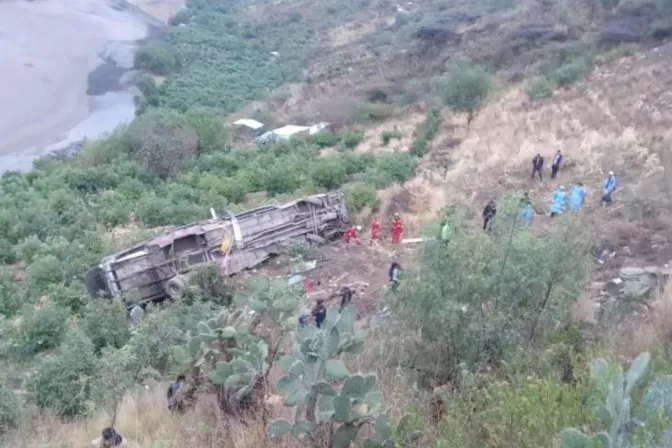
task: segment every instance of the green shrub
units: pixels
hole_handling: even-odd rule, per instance
[[[424,120],[416,128],[414,132],[414,139],[409,150],[411,154],[417,157],[422,157],[430,150],[430,143],[437,133],[442,119],[442,115],[440,109],[431,109]]]
[[[27,380],[26,386],[30,400],[40,407],[49,409],[65,417],[74,417],[88,413],[92,407],[91,399],[96,385],[97,366],[93,343],[80,332],[69,333],[69,335],[53,356],[45,357],[40,361],[34,374]]]
[[[350,149],[354,148],[362,142],[364,138],[364,131],[360,129],[353,128],[349,128],[343,134],[341,142],[344,148]]]
[[[375,166],[368,170],[364,177],[366,181],[374,183],[379,189],[395,183],[402,184],[412,177],[417,166],[417,162],[415,158],[408,153],[392,153],[388,154],[382,154],[376,158]]]
[[[335,145],[337,141],[336,137],[332,131],[326,129],[321,131],[314,135],[313,140],[314,144],[321,148],[331,147]]]
[[[367,183],[359,182],[346,185],[344,189],[346,197],[349,212],[353,213],[357,213],[366,207],[370,207],[374,211],[378,209],[379,203],[375,186]]]
[[[212,110],[200,108],[192,108],[187,111],[184,116],[187,124],[196,132],[198,139],[198,153],[208,153],[225,149],[226,143],[226,134],[223,122],[223,118],[219,116]]]
[[[451,396],[446,402],[445,415],[436,446],[440,448],[459,446],[467,448],[524,447],[552,447],[559,431],[565,426],[580,425],[594,417],[594,409],[587,404],[596,390],[585,373],[582,379],[577,385],[565,384],[555,378],[545,379],[533,377],[513,378],[508,382],[500,382],[493,378],[484,378],[478,386],[465,387]]]
[[[533,101],[553,96],[555,88],[555,84],[550,80],[546,77],[538,77],[533,80],[530,85],[527,91],[529,98]]]
[[[553,74],[554,81],[560,86],[565,86],[574,82],[591,71],[592,70],[592,66],[587,59],[582,57],[566,63],[560,66]]]
[[[139,164],[145,172],[163,178],[168,178],[177,175],[193,157],[197,150],[198,144],[198,135],[187,123],[184,117],[177,113],[166,109],[150,109],[135,119],[128,128],[126,137],[131,158]]]
[[[82,328],[85,334],[93,344],[96,352],[98,353],[105,347],[120,348],[126,344],[130,337],[129,321],[126,309],[122,302],[117,300],[110,300],[100,299],[90,301],[84,312],[82,323]]]
[[[140,76],[137,82],[137,86],[142,94],[145,101],[146,105],[150,106],[155,107],[159,105],[159,90],[153,77],[147,74],[142,74],[144,75]]]
[[[567,322],[569,309],[574,298],[580,291],[588,275],[587,239],[576,221],[568,218],[551,229],[542,239],[521,230],[517,198],[509,198],[498,206],[497,222],[492,235],[461,230],[458,223],[453,223],[454,233],[461,236],[451,240],[450,245],[425,244],[420,267],[403,281],[392,303],[393,312],[406,322],[415,322],[409,331],[419,331],[424,336],[421,344],[412,343],[406,353],[415,360],[410,363],[429,376],[440,371],[443,380],[454,382],[463,364],[471,371],[476,371],[484,364],[497,363],[499,359],[509,362],[520,346],[542,345],[548,342],[553,328]],[[452,272],[449,280],[439,273]]]
[[[400,131],[395,128],[394,130],[390,131],[383,131],[380,136],[382,144],[385,145],[389,144],[390,141],[394,139],[400,139],[404,136],[403,135]]]
[[[0,264],[13,264],[18,261],[18,257],[13,245],[11,242],[4,238],[0,238]]]
[[[176,70],[180,67],[180,60],[176,53],[171,46],[162,42],[151,42],[138,49],[135,55],[135,66],[140,69],[147,70],[160,75],[166,75]]]
[[[337,156],[330,156],[321,159],[315,162],[312,168],[311,177],[316,186],[331,190],[340,187],[345,181],[347,176],[346,167],[344,160]]]
[[[61,307],[69,310],[73,313],[78,313],[89,301],[88,295],[83,285],[74,283],[69,285],[57,284],[50,287],[48,292],[49,300]]]
[[[289,244],[288,254],[293,261],[301,262],[306,261],[315,260],[320,254],[318,249],[313,245],[306,241],[294,240]]]
[[[21,292],[10,271],[6,269],[0,269],[0,314],[9,317],[13,316],[21,307]]]
[[[421,138],[415,138],[412,143],[409,149],[410,154],[417,157],[422,157],[428,152],[430,148],[428,140]]]
[[[45,293],[54,284],[59,284],[65,282],[65,273],[63,260],[59,260],[55,255],[45,255],[35,260],[28,268],[28,285],[31,295],[36,296]]]
[[[31,306],[27,306],[24,311],[21,323],[18,337],[21,348],[26,353],[34,353],[53,348],[59,345],[66,331],[69,314],[67,310],[52,303],[49,303],[40,309],[36,309]]]
[[[444,104],[457,113],[466,113],[469,124],[475,115],[485,104],[491,89],[491,78],[485,68],[478,65],[474,65],[467,61],[458,61],[447,73],[438,79],[437,85],[439,93],[443,100]]]
[[[13,429],[19,424],[22,415],[21,410],[21,404],[16,394],[0,383],[0,436],[12,429]]]
[[[300,173],[291,166],[286,165],[282,163],[276,163],[275,165],[267,167],[264,176],[265,185],[264,189],[272,196],[293,192],[301,186],[301,182]]]
[[[215,264],[207,264],[198,266],[190,273],[189,284],[194,296],[203,300],[208,301],[220,306],[227,306],[231,305],[235,289],[232,285],[228,284],[226,280],[222,275],[219,265]]]
[[[137,328],[128,343],[129,350],[137,364],[135,370],[137,375],[142,368],[152,368],[160,372],[166,372],[169,365],[171,346],[182,344],[186,342],[186,333],[180,324],[177,314],[180,310],[177,306],[171,309],[161,310],[150,310],[142,322]]]

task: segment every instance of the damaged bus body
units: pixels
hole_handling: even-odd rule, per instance
[[[176,228],[164,234],[113,255],[104,258],[101,264],[87,271],[86,286],[90,297],[126,298],[140,304],[172,297],[180,297],[186,289],[188,281],[188,273],[196,266],[208,263],[221,264],[226,259],[225,274],[231,275],[255,266],[286,249],[291,242],[302,239],[322,243],[343,233],[348,222],[348,214],[344,196],[341,190],[307,197],[282,205],[267,205],[234,215],[199,222]]]

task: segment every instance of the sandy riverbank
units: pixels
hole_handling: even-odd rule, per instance
[[[120,76],[131,68],[136,42],[148,35],[151,20],[139,11],[124,7],[123,1],[111,3],[106,0],[2,0],[0,4],[0,65],[4,68],[0,74],[0,136],[0,172],[10,169],[24,169],[32,158],[59,143],[67,141],[83,133],[82,124],[92,123],[99,128],[106,127],[93,116],[101,105],[119,104],[119,119],[128,118],[132,95],[119,81]],[[185,0],[137,0],[132,3],[147,12],[145,2],[157,8],[164,3],[163,14],[175,14]],[[108,122],[115,120],[109,110],[105,111]],[[110,100],[108,93],[117,96]]]

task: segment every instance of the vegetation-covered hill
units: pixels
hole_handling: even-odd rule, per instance
[[[356,447],[377,433],[381,446],[492,447],[557,446],[562,428],[575,427],[592,434],[609,428],[610,444],[562,446],[658,446],[669,427],[668,356],[667,289],[654,304],[659,316],[646,324],[657,334],[646,343],[614,344],[613,339],[636,339],[637,330],[606,332],[604,326],[579,324],[570,311],[595,287],[595,259],[604,249],[617,254],[607,273],[630,261],[664,264],[670,254],[667,180],[670,118],[667,95],[669,45],[661,45],[672,31],[669,2],[657,1],[431,1],[397,3],[386,1],[247,1],[193,1],[172,20],[166,39],[150,43],[137,54],[136,64],[147,73],[138,82],[143,95],[136,120],[104,141],[88,142],[77,156],[42,158],[29,173],[6,173],[0,181],[0,442],[13,447],[81,446],[108,424],[112,408],[119,407],[118,428],[141,446],[264,446],[266,423],[280,417],[294,421],[292,406],[319,402],[318,420],[337,424],[293,427],[296,435],[333,430],[345,441],[361,423]],[[123,304],[87,300],[82,280],[84,272],[102,257],[165,227],[205,218],[210,208],[239,210],[262,198],[284,198],[343,186],[356,221],[366,224],[371,211],[401,212],[409,232],[438,236],[438,221],[450,223],[453,237],[443,244],[427,242],[406,266],[400,290],[377,298],[392,312],[362,346],[354,333],[368,319],[337,324],[332,314],[328,333],[293,333],[295,316],[309,301],[301,292],[271,284],[269,290],[251,284],[252,301],[235,300],[215,270],[200,271],[193,292],[186,300],[151,309],[140,326],[128,321]],[[232,142],[225,125],[233,112],[249,113],[269,124],[332,122],[335,129],[310,138],[258,147]],[[647,417],[646,425],[621,419],[625,402],[617,366],[588,368],[599,355],[620,362],[635,347],[655,352],[650,371],[625,397],[632,395],[632,417]],[[541,216],[553,188],[579,179],[587,183],[590,198],[582,214],[551,221]],[[163,384],[180,372],[204,381],[193,410],[173,416],[165,408]],[[320,348],[325,381],[310,387],[296,383],[297,364],[285,356],[292,340]],[[536,185],[528,181],[531,156],[542,151],[548,160],[557,148],[568,154],[559,182]],[[596,205],[603,171],[616,170],[623,187],[614,208],[603,210]],[[530,189],[538,212],[531,230],[520,228],[519,191]],[[246,418],[244,428],[230,415],[231,392],[266,411]],[[480,232],[480,207],[492,195],[501,202],[492,234]],[[192,361],[215,342],[209,330],[219,326],[226,342],[194,371]],[[355,263],[388,264],[386,253],[359,247]],[[230,314],[243,303],[258,310],[265,322],[232,319]],[[386,414],[392,423],[388,439],[384,424],[368,425],[368,417],[382,422]],[[286,436],[271,446],[307,446]],[[376,381],[350,374],[345,370],[377,373]],[[313,354],[293,352],[304,368]],[[566,440],[583,440],[577,432],[564,432]],[[644,371],[641,357],[629,379]],[[293,256],[307,256],[309,249],[296,247]],[[330,399],[334,387],[347,398]],[[157,378],[160,386],[137,390]],[[271,432],[281,433],[288,428],[279,423]],[[365,408],[356,401],[367,390]],[[194,349],[194,335],[205,335]]]

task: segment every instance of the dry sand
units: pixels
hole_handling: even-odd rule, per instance
[[[114,9],[106,0],[41,0],[30,2],[22,0],[2,0],[0,4],[0,67],[0,98],[2,102],[0,109],[0,155],[31,152],[58,141],[71,129],[86,118],[90,111],[90,98],[87,94],[89,73],[103,62],[99,56],[110,42],[131,42],[145,37],[148,31],[146,21],[137,13]]]

